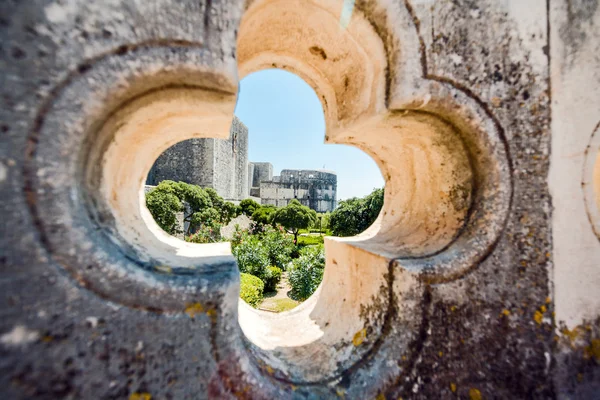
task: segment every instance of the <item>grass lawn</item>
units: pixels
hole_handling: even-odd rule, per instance
[[[299,236],[298,239],[298,245],[301,246],[307,246],[312,245],[323,244],[324,242],[323,236]]]
[[[281,312],[293,309],[301,303],[296,301],[289,298],[276,298],[272,299],[269,299],[263,302],[260,306],[261,309],[268,310],[276,312]]]

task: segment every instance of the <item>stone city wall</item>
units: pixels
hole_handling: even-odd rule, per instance
[[[247,169],[247,176],[248,180],[247,184],[248,190],[249,195],[252,195],[253,184],[254,178],[254,163],[250,162],[248,162]]]
[[[215,169],[214,158],[215,139],[209,138],[202,138],[200,139],[190,139],[177,143],[163,152],[157,159],[153,165],[148,175],[146,182],[147,185],[155,186],[164,180],[180,181],[205,187],[213,187]]]
[[[160,155],[150,170],[146,183],[150,185],[156,185],[163,180],[181,181],[205,187],[213,187],[219,195],[228,200],[242,200],[248,196],[248,128],[235,116],[231,126],[229,140],[211,138],[191,139],[175,144]]]

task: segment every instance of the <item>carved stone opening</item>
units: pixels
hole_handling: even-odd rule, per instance
[[[339,2],[328,2],[267,0],[252,3],[242,18],[238,39],[238,69],[241,77],[258,70],[276,67],[296,73],[312,86],[322,103],[326,120],[326,142],[352,145],[366,152],[376,161],[384,177],[386,185],[384,206],[377,221],[361,235],[351,238],[325,238],[326,264],[324,279],[317,292],[294,310],[276,315],[252,309],[241,301],[239,308],[239,320],[256,363],[280,379],[300,384],[336,380],[372,352],[387,328],[387,320],[395,311],[396,303],[403,303],[403,312],[412,320],[419,320],[415,291],[419,293],[417,273],[394,270],[394,260],[400,257],[417,258],[434,254],[449,245],[458,235],[469,215],[475,182],[468,151],[459,132],[452,124],[428,112],[406,110],[397,112],[386,111],[386,75],[387,62],[383,41],[360,12],[355,12],[348,30],[339,25]],[[401,340],[407,348],[411,334],[407,334]]]
[[[414,361],[414,343],[427,326],[427,284],[448,282],[470,271],[490,252],[504,226],[512,195],[510,169],[502,134],[491,114],[463,91],[449,83],[429,78],[415,64],[419,49],[418,40],[399,23],[389,25],[378,17],[387,11],[400,21],[409,18],[406,9],[355,10],[347,27],[339,25],[340,1],[304,1],[260,0],[251,2],[242,20],[238,40],[239,75],[274,66],[295,72],[314,88],[322,103],[326,118],[328,142],[356,145],[376,160],[386,180],[385,205],[378,221],[364,234],[354,238],[326,240],[327,264],[323,285],[311,299],[287,315],[265,316],[238,303],[239,276],[227,244],[191,245],[172,238],[158,228],[143,205],[142,186],[153,161],[172,144],[193,137],[227,137],[234,107],[237,78],[235,62],[196,43],[176,41],[124,46],[87,62],[57,87],[32,134],[26,175],[30,209],[50,255],[82,285],[117,303],[154,312],[173,313],[206,311],[211,324],[213,354],[224,382],[260,382],[263,393],[276,392],[281,382],[309,386],[342,380],[353,374],[355,393],[378,389],[384,380],[373,381],[368,371],[374,368],[393,376],[401,373],[385,366]]]

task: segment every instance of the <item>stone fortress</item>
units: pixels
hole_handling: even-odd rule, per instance
[[[206,138],[189,139],[175,144],[160,155],[151,168],[146,181],[146,186],[154,186],[165,180],[181,181],[201,186],[214,188],[220,196],[227,200],[236,202],[248,198],[252,198],[262,204],[274,205],[280,207],[285,206],[293,199],[297,199],[302,204],[318,212],[331,212],[336,208],[337,176],[334,171],[316,170],[298,170],[284,169],[279,176],[274,176],[272,163],[266,162],[248,162],[248,129],[238,118],[234,117],[228,139]]]
[[[146,185],[152,186],[157,185],[164,180],[180,181],[201,186],[214,188],[220,196],[227,200],[241,200],[248,197],[248,128],[237,118],[233,118],[229,139],[204,138],[189,139],[178,143],[170,147],[157,158],[148,175]]]
[[[259,197],[261,204],[277,205],[278,207],[285,206],[293,199],[297,199],[302,204],[318,212],[332,212],[336,206],[337,175],[333,171],[319,170],[298,170],[284,169],[279,176],[273,176],[273,169],[271,163],[262,163],[249,163],[248,169],[250,193],[251,197]]]

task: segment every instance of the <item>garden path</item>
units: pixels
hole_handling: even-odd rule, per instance
[[[288,293],[292,289],[288,279],[287,272],[284,271],[277,286],[277,292],[265,293],[265,298],[259,306],[259,310],[274,312],[281,312],[289,310],[297,306],[300,303],[288,297]]]

